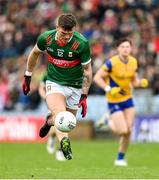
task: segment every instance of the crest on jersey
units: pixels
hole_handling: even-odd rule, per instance
[[[50,35],[46,37],[46,43],[47,45],[51,45],[52,43],[52,35]]]
[[[72,45],[71,48],[72,50],[76,50],[80,44],[80,42],[79,41],[75,41]]]
[[[70,51],[68,54],[68,57],[72,57],[73,55],[72,51],[71,53]]]

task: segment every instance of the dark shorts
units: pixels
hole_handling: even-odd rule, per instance
[[[132,99],[132,98],[125,101],[117,103],[108,103],[108,106],[110,114],[114,114],[113,113],[118,111],[122,111],[128,108],[134,107],[134,104]]]

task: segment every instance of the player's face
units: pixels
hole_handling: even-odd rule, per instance
[[[71,37],[72,37],[74,31],[74,27],[71,31],[67,31],[60,27],[57,27],[57,39],[61,42],[65,44],[67,44]]]
[[[132,46],[131,46],[130,42],[126,41],[126,42],[121,43],[118,47],[117,49],[120,56],[126,57],[129,56],[132,50]]]

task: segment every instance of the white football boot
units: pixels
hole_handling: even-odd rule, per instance
[[[63,154],[62,150],[57,150],[56,153],[56,159],[59,161],[65,161],[66,160]]]
[[[46,148],[48,153],[51,154],[53,154],[55,151],[55,149],[56,137],[49,136],[48,139]]]
[[[129,165],[127,163],[126,160],[122,159],[120,160],[115,160],[114,163],[115,166],[120,166],[125,167]]]
[[[106,127],[104,128],[108,127],[109,119],[109,113],[107,112],[105,113],[104,114],[95,124],[96,129],[97,128],[101,128]]]

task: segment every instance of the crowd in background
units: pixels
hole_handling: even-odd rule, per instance
[[[26,65],[26,61],[28,54],[33,46],[36,42],[38,35],[47,30],[55,28],[56,17],[63,12],[71,12],[76,16],[79,23],[77,29],[80,32],[89,40],[91,46],[93,73],[95,73],[102,63],[113,54],[115,54],[114,43],[119,37],[129,37],[133,42],[133,53],[136,58],[137,56],[139,67],[139,74],[143,77],[148,78],[150,84],[149,88],[152,92],[155,95],[159,94],[159,0],[139,0],[141,1],[132,0],[61,0],[0,0],[0,110],[10,110],[14,109],[19,110],[32,109],[36,109],[40,101],[38,90],[39,83],[45,71],[47,63],[46,57],[44,55],[39,58],[37,67],[32,78],[31,90],[32,90],[29,96],[23,96],[21,89],[21,81],[22,81]],[[93,84],[90,89],[90,94],[104,94],[101,90]]]

